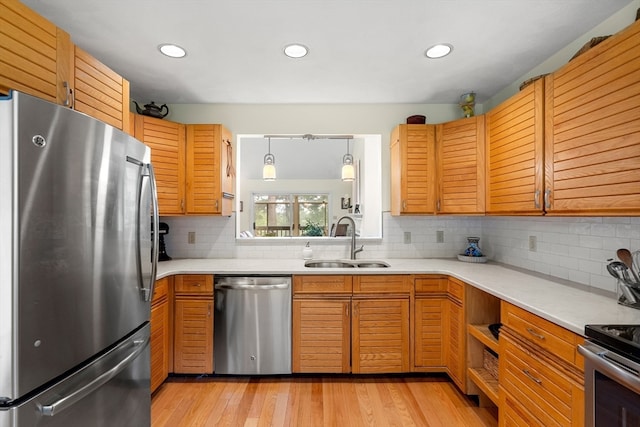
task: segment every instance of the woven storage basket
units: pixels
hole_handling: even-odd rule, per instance
[[[498,377],[498,358],[493,352],[486,348],[485,348],[483,352],[483,366],[497,381]]]
[[[573,56],[570,60],[570,61],[581,55],[600,43],[610,37],[612,35],[605,35],[607,36],[603,36],[595,37],[593,38],[582,46]]]

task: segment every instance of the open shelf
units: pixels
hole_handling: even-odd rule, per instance
[[[468,324],[468,330],[469,334],[496,353],[498,353],[498,340],[494,338],[488,327],[490,325],[480,325]]]
[[[487,369],[483,368],[468,368],[468,374],[469,378],[477,385],[496,406],[498,406],[499,402],[498,393],[498,380],[491,375]]]

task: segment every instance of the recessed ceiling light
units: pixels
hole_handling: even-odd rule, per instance
[[[172,44],[163,44],[158,46],[160,52],[167,56],[174,58],[181,58],[186,56],[186,51],[182,47]]]
[[[301,44],[290,44],[284,47],[284,52],[288,57],[295,58],[300,58],[306,56],[308,52],[308,48],[305,46]]]
[[[441,58],[447,55],[452,51],[453,47],[449,44],[436,44],[426,50],[425,55],[429,58],[434,59]]]

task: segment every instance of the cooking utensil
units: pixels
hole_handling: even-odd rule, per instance
[[[633,257],[631,253],[628,249],[622,248],[617,250],[617,254],[618,258],[622,261],[631,272],[632,275],[636,284],[640,282],[640,278],[633,268]]]
[[[607,264],[607,269],[610,274],[618,280],[618,285],[622,293],[626,299],[628,303],[633,304],[637,303],[637,299],[635,298],[634,294],[628,285],[626,279],[630,277],[628,277],[627,269],[626,265],[617,261]]]

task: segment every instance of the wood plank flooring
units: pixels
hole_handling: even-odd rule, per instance
[[[152,427],[252,426],[289,426],[304,427],[327,426],[371,426],[478,427],[497,426],[497,413],[495,408],[480,408],[470,399],[460,393],[447,377],[430,375],[402,377],[358,376],[300,377],[296,376],[270,377],[171,377],[152,396]]]

